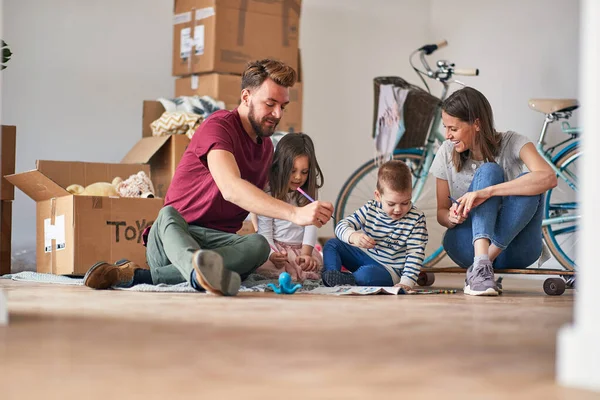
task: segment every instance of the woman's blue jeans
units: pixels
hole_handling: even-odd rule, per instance
[[[486,238],[493,244],[503,250],[493,263],[494,269],[525,268],[534,263],[542,253],[542,238],[541,229],[543,213],[544,194],[531,196],[518,196],[492,197],[470,211],[468,218],[462,223],[446,231],[443,241],[443,246],[449,257],[461,267],[468,268],[474,262],[474,248],[473,244],[477,239]],[[504,182],[504,171],[497,163],[483,163],[476,172],[469,188],[469,192],[475,191]]]

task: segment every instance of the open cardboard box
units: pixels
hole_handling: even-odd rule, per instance
[[[82,275],[95,263],[99,261],[113,262],[123,258],[128,259],[147,269],[145,250],[141,237],[143,230],[154,221],[163,205],[164,198],[131,198],[84,196],[71,195],[65,188],[75,183],[85,186],[99,181],[111,182],[114,177],[119,176],[125,179],[140,170],[151,176],[150,166],[141,164],[113,164],[38,160],[34,170],[6,176],[7,180],[13,184],[36,202],[36,260],[38,272],[65,275]]]
[[[160,102],[147,100],[143,102],[142,131],[142,139],[134,145],[121,161],[122,163],[145,164],[149,164],[151,175],[151,179],[154,185],[155,193],[158,197],[164,198],[178,164],[190,141],[188,137],[184,135],[152,136],[151,123],[160,118],[165,111],[164,107]]]

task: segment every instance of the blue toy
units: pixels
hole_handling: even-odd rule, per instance
[[[279,283],[280,287],[276,287],[272,282],[266,285],[271,288],[275,293],[280,294],[293,294],[303,286],[301,284],[297,284],[292,287],[292,282],[291,275],[286,272],[282,272],[279,276]]]

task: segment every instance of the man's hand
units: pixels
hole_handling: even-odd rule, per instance
[[[295,224],[302,226],[314,225],[318,227],[321,227],[329,221],[333,213],[334,209],[332,203],[329,202],[315,201],[303,207],[295,207],[291,220]]]
[[[283,251],[285,252],[276,252],[272,253],[269,259],[278,269],[281,269],[286,268],[285,267],[288,262],[288,257],[287,252]]]
[[[349,243],[354,246],[369,249],[374,248],[376,244],[375,240],[370,237],[363,232],[358,231],[351,234],[349,238]]]
[[[316,271],[319,267],[317,259],[311,256],[307,255],[301,255],[297,257],[296,256],[295,262],[300,266],[303,271]]]

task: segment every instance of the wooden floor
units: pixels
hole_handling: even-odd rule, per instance
[[[115,291],[95,291],[84,288],[0,280],[0,286],[8,297],[10,320],[8,327],[0,327],[0,399],[227,399],[231,398],[250,399],[376,399],[383,395],[414,399],[505,399],[599,399],[597,394],[558,387],[554,382],[556,333],[560,326],[572,320],[573,291],[556,298],[544,295],[540,280],[517,280],[509,277],[504,279],[505,294],[497,298],[473,298],[460,293],[449,295],[342,297],[300,295],[242,294],[234,299],[198,294],[142,293]],[[436,287],[461,288],[462,275],[437,276]]]

